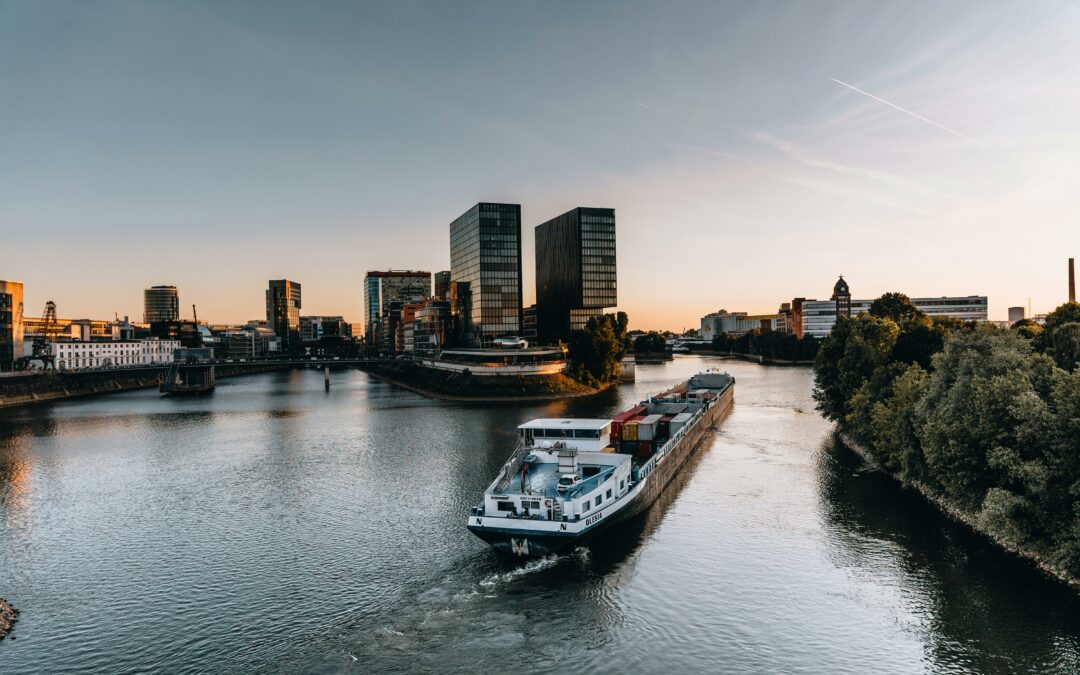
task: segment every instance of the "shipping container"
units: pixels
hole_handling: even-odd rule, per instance
[[[622,424],[621,437],[624,441],[638,441],[638,422],[634,421],[629,421]]]
[[[660,414],[653,414],[645,417],[638,423],[637,438],[640,441],[653,441],[656,435],[657,425],[662,417]]]
[[[673,417],[670,423],[670,432],[672,436],[676,433],[689,422],[692,416],[690,413],[681,413]]]
[[[636,445],[636,449],[634,453],[634,456],[639,459],[646,460],[652,456],[654,452],[654,445],[652,441],[639,441]]]

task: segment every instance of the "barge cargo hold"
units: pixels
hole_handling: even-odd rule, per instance
[[[586,542],[598,534],[646,510],[657,499],[701,443],[705,436],[732,406],[735,380],[728,373],[704,372],[610,419],[536,419],[519,426],[519,445],[468,517],[467,528],[498,550],[522,557],[546,556]]]

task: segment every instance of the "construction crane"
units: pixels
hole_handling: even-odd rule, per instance
[[[34,338],[32,345],[32,358],[41,360],[45,370],[51,366],[55,370],[55,356],[52,350],[52,346],[59,336],[60,328],[57,318],[55,301],[49,300],[46,304],[42,319],[42,326],[40,331]]]
[[[197,325],[198,324],[197,313],[195,304],[192,305],[193,311],[193,315],[194,321]]]

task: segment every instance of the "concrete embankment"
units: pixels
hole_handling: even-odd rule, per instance
[[[0,640],[13,628],[14,624],[17,620],[18,614],[18,610],[9,604],[4,598],[0,598]]]
[[[870,467],[892,478],[903,486],[912,488],[944,514],[955,522],[960,523],[977,535],[990,541],[998,547],[1032,563],[1043,573],[1062,581],[1076,589],[1080,589],[1080,579],[1053,565],[1037,552],[1017,546],[1005,541],[984,529],[979,523],[975,515],[959,509],[945,498],[919,481],[904,482],[896,475],[888,471],[877,462],[869,451],[856,442],[848,434],[838,430],[836,435],[843,445],[857,455]]]
[[[165,371],[165,367],[141,367],[135,368],[77,372],[54,372],[27,374],[17,374],[0,377],[0,408],[11,407],[99,394],[158,386],[160,377]],[[263,364],[228,364],[215,366],[216,377],[221,378],[291,368],[296,365],[267,363]]]
[[[359,368],[368,374],[395,386],[435,399],[449,401],[483,403],[539,402],[595,395],[607,388],[597,389],[585,386],[564,375],[522,378],[514,376],[484,377],[449,373],[419,366],[370,365]]]

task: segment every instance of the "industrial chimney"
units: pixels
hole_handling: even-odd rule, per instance
[[[1069,257],[1068,266],[1068,296],[1069,302],[1076,302],[1075,280],[1074,263],[1074,259]]]

